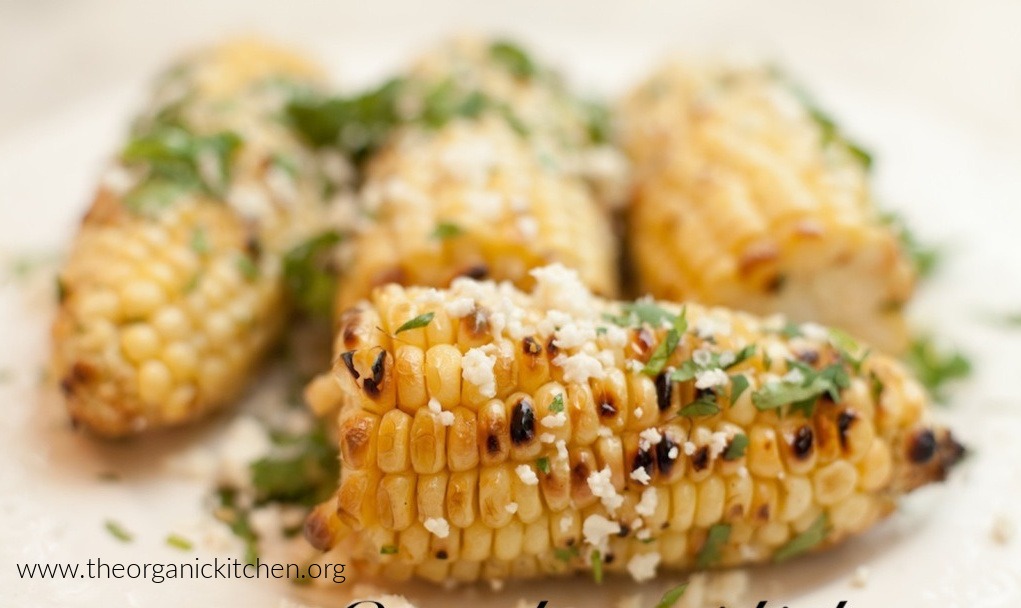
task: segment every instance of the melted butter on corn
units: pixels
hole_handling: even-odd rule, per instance
[[[535,287],[527,294],[509,284],[456,279],[448,290],[386,285],[339,317],[335,367],[308,386],[306,398],[319,414],[336,418],[342,465],[340,485],[333,499],[317,508],[306,522],[306,536],[323,550],[343,539],[358,567],[398,579],[415,576],[435,581],[548,576],[594,569],[626,573],[644,581],[661,568],[718,567],[780,559],[833,545],[865,529],[893,510],[898,495],[943,477],[962,452],[946,430],[929,424],[925,395],[897,361],[881,354],[865,354],[856,346],[811,326],[801,331],[728,310],[650,302],[618,303],[592,296],[575,273],[555,265],[534,270]],[[721,369],[729,382],[699,390],[691,367]],[[783,390],[812,393],[811,403],[769,405],[770,397]],[[396,328],[426,312],[433,315],[427,325],[395,334]],[[453,424],[444,426],[432,404],[453,415]],[[812,382],[836,391],[836,397],[805,387]]]

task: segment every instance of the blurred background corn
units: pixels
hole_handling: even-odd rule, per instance
[[[811,104],[802,92],[771,69],[674,62],[655,73],[627,98],[620,111],[620,141],[634,164],[635,190],[629,217],[630,249],[641,292],[667,299],[725,305],[761,314],[781,312],[799,321],[815,321],[840,327],[890,352],[903,352],[908,339],[901,310],[912,294],[915,271],[899,242],[897,230],[882,221],[869,192],[868,170],[871,159],[866,152],[841,136],[832,120]]]
[[[148,110],[136,120],[129,142],[105,174],[59,276],[61,304],[53,329],[53,358],[72,418],[100,435],[117,436],[190,421],[236,397],[279,332],[287,310],[281,271],[282,253],[320,229],[327,207],[324,200],[344,180],[344,161],[311,151],[287,126],[283,110],[288,101],[308,95],[319,85],[319,71],[299,56],[256,40],[235,40],[195,54],[168,69],[157,81]]]
[[[598,581],[604,571],[626,572],[639,581],[654,577],[658,568],[707,568],[785,559],[836,544],[891,513],[900,494],[944,477],[963,452],[947,431],[929,423],[925,393],[894,358],[866,352],[845,335],[814,325],[784,324],[718,308],[651,302],[615,303],[592,296],[576,274],[558,265],[534,270],[535,289],[528,295],[510,285],[459,278],[445,291],[387,285],[339,317],[333,369],[308,385],[306,399],[319,414],[336,416],[342,466],[339,490],[307,518],[306,537],[323,551],[340,542],[358,569],[402,580],[413,576],[435,581],[534,577],[591,571]]]
[[[312,141],[339,146],[365,162],[358,229],[341,256],[337,310],[367,296],[374,287],[388,282],[443,287],[460,275],[511,281],[523,287],[530,285],[529,269],[557,261],[578,270],[586,284],[603,295],[616,293],[617,252],[607,210],[622,199],[625,168],[623,157],[605,145],[605,115],[570,92],[556,74],[538,63],[520,47],[509,42],[467,38],[444,44],[421,57],[406,74],[356,98],[334,100],[297,109],[294,114]]]

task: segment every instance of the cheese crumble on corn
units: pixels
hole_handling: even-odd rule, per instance
[[[839,334],[809,330],[804,336],[770,329],[764,321],[745,313],[648,301],[617,303],[592,295],[567,268],[553,266],[534,271],[537,283],[529,294],[509,284],[459,278],[439,297],[423,288],[386,285],[339,317],[335,345],[335,366],[308,385],[305,396],[316,412],[336,420],[342,467],[336,496],[316,508],[306,522],[306,537],[324,551],[343,539],[357,568],[399,580],[416,577],[438,582],[541,577],[584,571],[626,572],[644,581],[661,569],[701,569],[785,559],[835,545],[893,512],[898,495],[945,477],[963,451],[946,429],[930,424],[925,394],[896,359],[862,349]],[[494,391],[463,378],[466,354],[482,347],[492,353]],[[607,353],[597,372],[572,378],[568,360],[584,353]],[[727,384],[696,388],[695,372],[708,366],[725,369]],[[589,340],[566,349],[556,345],[556,331],[595,329]],[[451,318],[444,303],[471,298],[474,312],[470,317]],[[728,331],[710,335],[695,330],[706,317],[726,321]],[[435,400],[454,414],[454,425],[445,428],[428,404]],[[429,325],[394,334],[408,318],[434,313]],[[516,319],[517,329],[494,331],[488,320],[497,314]],[[566,424],[541,427],[540,420],[562,411]],[[553,310],[563,323],[555,330],[540,331]],[[608,340],[611,325],[626,332],[623,344]],[[781,379],[791,368],[802,371],[800,383]],[[442,536],[434,522],[449,523]]]

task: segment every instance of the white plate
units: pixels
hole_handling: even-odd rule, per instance
[[[1021,309],[1021,268],[1017,233],[1021,225],[1021,187],[1014,177],[1021,162],[1015,143],[961,121],[935,98],[895,97],[832,72],[822,87],[827,104],[878,156],[877,190],[890,207],[904,212],[924,237],[946,243],[951,253],[939,276],[921,290],[914,317],[973,354],[977,373],[954,393],[951,406],[936,413],[951,424],[974,453],[945,486],[926,489],[907,499],[901,512],[865,536],[826,554],[752,572],[749,606],[768,599],[768,606],[835,606],[843,599],[851,606],[916,606],[988,608],[1021,604],[1021,538],[1001,545],[992,538],[997,521],[1021,528],[1021,414],[1016,404],[1021,370],[1021,332],[988,324],[988,313]],[[342,606],[351,584],[327,593],[305,591],[282,582],[221,580],[151,582],[124,580],[26,580],[17,576],[16,563],[105,561],[134,562],[183,561],[182,554],[163,543],[167,533],[192,531],[203,511],[204,483],[168,471],[167,464],[178,452],[212,447],[232,416],[149,440],[110,445],[93,442],[70,431],[55,389],[39,380],[48,350],[48,275],[28,282],[5,278],[0,287],[0,369],[10,378],[0,384],[0,447],[0,604],[15,606],[280,606],[283,597]],[[5,254],[57,252],[64,246],[86,204],[102,160],[114,147],[136,100],[137,87],[127,87],[70,106],[67,110],[0,143],[0,243]],[[683,577],[668,576],[644,588],[618,580],[599,588],[583,577],[567,582],[512,584],[500,595],[481,589],[451,592],[413,585],[395,589],[427,605],[473,604],[513,605],[522,597],[531,605],[548,598],[551,606],[613,606],[622,596],[642,592],[641,606],[653,606],[667,583]],[[610,89],[639,76],[635,52],[615,63],[605,48],[596,70],[583,52],[565,53],[563,63],[595,85]],[[368,76],[388,61],[364,47],[347,72]],[[132,544],[117,543],[102,527],[111,518],[135,534]],[[233,554],[204,547],[185,557],[206,560]],[[263,402],[279,394],[271,379],[260,388]],[[852,577],[860,566],[869,571],[865,586],[853,586]],[[99,472],[117,470],[124,479],[114,483],[98,480]],[[600,46],[590,35],[586,49]],[[558,47],[550,33],[547,46]]]

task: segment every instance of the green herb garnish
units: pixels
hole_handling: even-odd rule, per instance
[[[273,437],[279,455],[272,454],[253,462],[250,466],[256,501],[259,505],[271,501],[311,506],[325,500],[332,492],[339,473],[337,451],[323,427],[317,426],[311,433],[304,435],[277,435]]]
[[[291,297],[302,310],[313,315],[327,317],[331,313],[336,287],[336,276],[332,268],[332,255],[334,248],[342,239],[341,235],[335,231],[328,231],[311,238],[287,252],[283,259],[283,268],[285,280]]]
[[[736,460],[743,457],[749,444],[749,438],[744,434],[735,434],[732,438],[728,446],[723,455],[723,459],[729,461]]]
[[[493,43],[490,47],[490,55],[494,61],[502,65],[517,78],[531,78],[538,73],[538,66],[529,55],[519,46],[509,41],[501,40]]]
[[[430,238],[438,240],[444,240],[453,238],[464,234],[464,230],[459,224],[448,222],[439,222],[436,226],[432,233],[430,234]]]
[[[133,535],[124,529],[118,522],[111,520],[107,520],[104,525],[105,529],[115,538],[122,542],[127,543],[133,541]]]
[[[427,326],[433,319],[435,315],[435,312],[429,312],[417,316],[404,323],[396,330],[395,335],[410,330]]]
[[[789,366],[801,371],[804,379],[799,382],[783,381],[766,385],[752,394],[752,400],[755,407],[761,411],[778,408],[789,404],[791,411],[801,410],[809,418],[812,414],[817,398],[825,394],[836,404],[840,399],[840,391],[849,387],[850,379],[844,366],[838,363],[817,371],[806,365],[790,360]]]
[[[255,263],[248,255],[241,255],[236,258],[236,266],[241,275],[249,282],[255,281],[259,277],[260,273],[258,266]]]
[[[207,255],[211,250],[207,232],[204,228],[199,227],[193,230],[190,241],[190,248],[197,254],[201,256]]]
[[[553,413],[559,413],[564,411],[564,399],[562,393],[558,393],[551,402],[549,407],[549,411]]]
[[[749,382],[746,376],[740,374],[730,376],[731,384],[730,403],[733,405],[749,387]]]
[[[683,407],[678,413],[681,416],[691,417],[715,415],[720,412],[720,408],[716,402],[710,398],[702,397]]]
[[[575,546],[565,548],[554,548],[554,557],[558,560],[564,562],[568,562],[579,556],[579,549]]]
[[[931,336],[923,335],[916,338],[911,344],[905,359],[915,372],[918,378],[929,391],[937,401],[944,402],[946,398],[945,390],[947,385],[952,382],[969,376],[972,370],[971,362],[962,352],[952,349],[941,349],[934,342]]]
[[[774,561],[779,562],[785,561],[802,554],[810,550],[822,542],[827,537],[829,526],[828,516],[824,512],[804,531],[788,542],[777,550],[773,557]]]
[[[722,548],[728,541],[731,531],[731,526],[728,524],[715,524],[710,527],[705,541],[696,558],[696,566],[701,569],[707,568],[718,562],[722,556]]]
[[[383,545],[380,550],[380,555],[394,555],[398,553],[398,547],[395,545]]]
[[[167,545],[184,551],[189,551],[193,549],[193,543],[187,539],[177,534],[170,534],[166,539]]]
[[[244,558],[246,563],[254,564],[258,558],[258,536],[250,524],[248,511],[236,506],[237,492],[233,488],[223,487],[217,491],[220,504],[220,508],[216,514],[217,518],[226,524],[234,535],[244,542],[245,547]]]
[[[664,339],[658,346],[643,369],[643,373],[652,376],[658,375],[664,368],[669,359],[677,348],[680,342],[681,335],[687,330],[686,311],[683,307],[680,314],[669,318],[672,327],[668,330]]]
[[[538,470],[545,474],[549,474],[551,470],[549,458],[547,457],[540,457],[536,462]]]
[[[666,591],[655,608],[672,608],[676,603],[684,594],[688,586],[689,582],[684,582]]]
[[[880,217],[881,221],[891,227],[898,235],[902,249],[912,261],[920,278],[924,279],[932,276],[942,261],[943,254],[940,248],[923,242],[917,236],[908,226],[905,219],[899,214],[892,212],[884,212]]]
[[[591,555],[590,559],[592,567],[593,578],[596,584],[601,584],[603,581],[603,560],[601,554],[598,550],[594,550]]]

